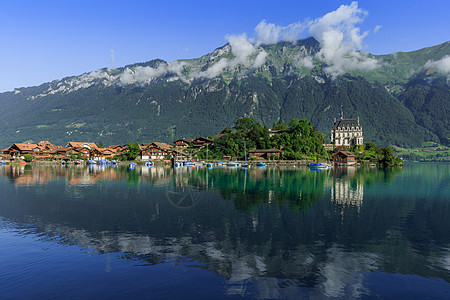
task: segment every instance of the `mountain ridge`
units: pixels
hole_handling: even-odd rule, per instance
[[[124,143],[130,141],[148,142],[156,140],[169,142],[182,137],[214,135],[240,117],[250,116],[270,126],[279,119],[306,118],[328,135],[334,117],[339,117],[340,105],[344,106],[345,114],[353,117],[360,116],[366,141],[403,146],[416,145],[426,141],[438,141],[448,145],[449,128],[448,115],[450,101],[447,75],[425,67],[428,61],[437,61],[450,55],[450,42],[410,52],[378,56],[369,54],[364,55],[384,61],[380,68],[366,71],[352,70],[340,76],[334,77],[326,73],[327,63],[316,58],[321,49],[319,43],[312,37],[295,43],[283,42],[267,45],[259,45],[241,57],[228,43],[198,58],[178,61],[169,63],[159,59],[125,66],[117,69],[104,68],[99,70],[57,80],[34,87],[20,88],[12,92],[0,93],[0,112],[3,117],[0,121],[4,133],[0,140],[0,144],[6,146],[13,142],[35,141],[48,139],[62,144],[72,140],[102,141],[106,143]]]

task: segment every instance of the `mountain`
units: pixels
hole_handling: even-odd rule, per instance
[[[349,69],[337,76],[327,72],[333,67],[317,57],[321,50],[320,44],[313,37],[293,43],[281,42],[270,45],[259,45],[244,56],[227,44],[199,58],[168,63],[162,60],[154,60],[117,69],[103,69],[81,75],[0,94],[1,129],[0,145],[8,146],[14,142],[36,142],[40,140],[49,140],[56,144],[65,144],[70,141],[89,141],[113,144],[138,141],[142,143],[154,141],[171,142],[181,137],[213,136],[242,116],[250,116],[270,126],[281,118],[286,122],[293,118],[307,118],[328,136],[335,117],[339,117],[342,104],[345,117],[359,117],[363,129],[365,141],[370,141],[383,145],[414,146],[430,140],[449,145],[449,76],[436,63],[450,55],[450,42],[412,52],[378,56],[357,52],[359,65],[364,66],[364,60],[377,63],[377,67],[364,69],[359,68]]]

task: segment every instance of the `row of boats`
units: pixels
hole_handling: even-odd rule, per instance
[[[226,163],[222,162],[211,163],[193,162],[175,162],[173,167],[190,166],[198,166],[198,167],[206,165],[209,168],[215,166],[221,167],[225,166],[230,167],[235,167],[248,168],[250,164],[245,163],[235,162],[230,162]],[[263,162],[259,162],[255,165],[258,167],[265,167],[265,163]]]
[[[211,169],[214,165],[220,167],[226,166],[229,167],[235,167],[248,168],[249,166],[247,163],[231,162],[226,163],[222,162],[211,163],[195,162],[183,162],[177,161],[174,163],[174,167],[176,168],[184,166],[188,166],[188,167],[192,166],[199,167],[205,166]],[[145,162],[145,164],[144,165],[148,167],[152,167],[155,163],[150,161],[151,162]],[[129,168],[133,169],[134,168],[136,167],[136,163],[132,162],[129,163]],[[259,162],[255,165],[258,167],[265,167],[265,163],[263,162]]]

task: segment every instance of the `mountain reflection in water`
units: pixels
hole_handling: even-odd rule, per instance
[[[204,269],[225,278],[225,294],[259,298],[285,298],[307,292],[309,296],[348,297],[375,296],[379,288],[372,282],[375,274],[383,274],[387,277],[397,274],[413,274],[426,278],[441,278],[447,288],[450,280],[450,252],[449,165],[438,165],[420,169],[416,166],[401,168],[337,168],[323,172],[311,172],[305,168],[268,168],[262,169],[200,168],[138,167],[133,170],[123,167],[3,166],[0,170],[0,186],[2,190],[0,205],[3,227],[21,229],[22,234],[43,236],[51,242],[88,248],[100,253],[123,253],[122,258],[143,266],[170,263]]]

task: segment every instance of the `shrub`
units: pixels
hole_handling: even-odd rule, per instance
[[[24,161],[27,162],[32,162],[33,158],[34,157],[30,154],[25,154],[24,157]]]

